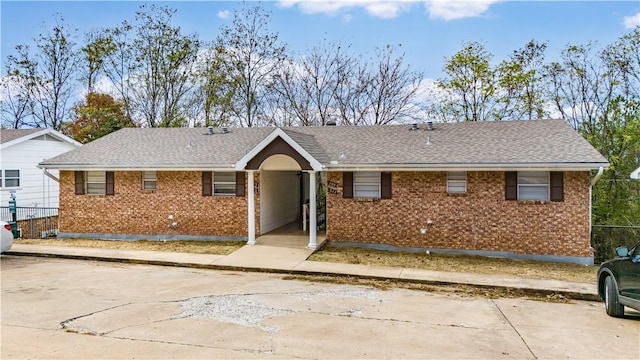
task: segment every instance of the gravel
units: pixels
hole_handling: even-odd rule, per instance
[[[230,294],[228,295],[221,295],[196,297],[178,301],[183,308],[183,312],[174,318],[205,318],[238,325],[258,328],[271,333],[276,333],[279,329],[265,326],[261,324],[264,320],[296,313],[292,310],[278,309],[248,298],[260,294]],[[301,301],[317,302],[327,297],[350,298],[363,298],[373,300],[378,299],[380,291],[362,288],[362,289],[345,288],[341,289],[301,292],[296,294]],[[345,316],[356,316],[361,313],[360,309],[344,310],[340,315]]]

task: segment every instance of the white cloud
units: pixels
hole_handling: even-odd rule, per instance
[[[623,21],[625,28],[629,29],[633,29],[640,26],[640,12],[637,13],[637,14],[629,16],[624,16]]]
[[[378,0],[280,0],[279,6],[287,8],[296,7],[303,13],[311,14],[322,13],[333,15],[341,11],[345,11],[357,8],[361,8],[374,17],[383,18],[396,18],[400,13],[408,10],[419,1],[415,0],[402,0],[398,1]]]
[[[358,8],[362,8],[369,14],[375,17],[388,19],[397,17],[403,12],[408,11],[418,3],[423,3],[430,14],[431,18],[447,20],[452,20],[470,17],[475,17],[483,15],[489,8],[493,4],[500,2],[505,0],[398,0],[394,1],[384,0],[280,0],[278,3],[280,7],[289,8],[295,7],[303,13],[312,14],[321,13],[333,15],[341,11],[346,11]]]
[[[349,14],[347,14],[342,17],[342,21],[343,23],[347,23],[351,22],[352,18],[353,17]]]
[[[217,13],[217,16],[222,19],[228,19],[230,16],[230,11],[226,10],[222,10]]]
[[[425,2],[431,17],[435,19],[442,19],[447,21],[471,17],[477,17],[483,15],[491,5],[503,1],[501,0],[452,0],[429,0]]]

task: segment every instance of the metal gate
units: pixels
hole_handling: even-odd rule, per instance
[[[17,207],[16,210],[18,233],[20,238],[44,238],[57,236],[58,230],[58,208],[36,207]],[[8,205],[0,207],[0,219],[7,222],[12,221]]]

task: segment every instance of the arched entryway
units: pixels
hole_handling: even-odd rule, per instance
[[[236,170],[247,170],[248,194],[248,245],[256,244],[256,220],[255,177],[257,172],[260,176],[259,201],[260,218],[259,231],[261,235],[297,222],[301,225],[302,205],[308,200],[306,208],[308,212],[308,248],[314,249],[318,247],[317,236],[317,173],[323,169],[319,162],[313,158],[310,154],[281,129],[276,129],[257,146],[236,164]]]
[[[286,226],[290,228],[296,229],[296,226],[291,226],[298,223],[302,217],[303,189],[302,178],[303,174],[298,163],[289,156],[281,154],[276,154],[264,160],[260,168],[260,202],[260,234],[266,234],[272,231]]]

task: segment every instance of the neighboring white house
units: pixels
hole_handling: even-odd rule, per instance
[[[45,160],[82,146],[80,143],[52,129],[0,129],[0,206],[7,206],[12,192],[16,197],[18,207],[59,207],[59,186],[58,182],[45,175],[41,169],[37,168],[37,164]],[[56,177],[59,175],[57,171],[49,172]]]
[[[630,178],[636,180],[640,180],[640,167],[639,167],[631,173]]]

